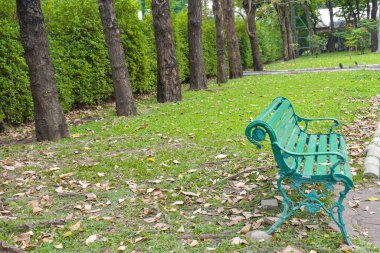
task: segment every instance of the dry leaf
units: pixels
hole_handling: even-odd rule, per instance
[[[63,244],[61,243],[53,246],[55,247],[53,248],[59,249],[63,249]]]
[[[135,243],[141,242],[146,240],[148,238],[144,237],[139,237],[135,239],[134,242]]]
[[[292,246],[288,246],[281,252],[284,253],[304,253],[304,251],[300,249],[296,248]]]
[[[73,225],[69,228],[69,231],[75,231],[79,229],[81,225],[81,221],[79,221]]]
[[[192,243],[188,244],[192,247],[194,247],[198,245],[200,243],[196,240],[194,240],[190,242]]]
[[[238,233],[243,234],[245,234],[250,231],[251,227],[251,223],[250,225],[249,223],[245,225]]]
[[[248,242],[246,240],[242,239],[239,237],[233,237],[235,238],[231,239],[231,244],[234,245],[244,244],[248,244]]]
[[[370,201],[377,201],[380,199],[376,197],[368,197],[367,200]]]
[[[182,224],[181,227],[176,231],[180,233],[184,233],[185,231],[184,227],[183,226]]]
[[[37,214],[41,212],[43,209],[38,206],[34,206],[36,207],[33,207],[33,214]]]
[[[59,176],[61,179],[71,177],[76,173],[73,172],[68,172],[70,173],[62,174]]]
[[[86,239],[85,244],[87,245],[96,241],[98,237],[99,236],[95,234],[90,236]]]
[[[171,204],[173,205],[183,205],[184,203],[184,201],[175,201],[175,202]]]
[[[92,200],[96,200],[97,198],[97,196],[93,193],[88,193],[87,195],[86,193],[87,200],[92,201]]]
[[[118,247],[117,250],[118,251],[122,251],[126,250],[126,246],[124,245],[122,245]]]
[[[223,154],[217,154],[219,155],[215,156],[215,159],[222,159],[227,157],[227,155]]]

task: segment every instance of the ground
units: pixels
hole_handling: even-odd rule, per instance
[[[247,141],[244,135],[245,126],[277,96],[285,96],[292,101],[295,109],[300,115],[311,117],[331,116],[340,119],[344,126],[340,129],[347,138],[350,153],[354,157],[352,166],[357,175],[353,178],[358,186],[365,187],[371,183],[362,179],[362,149],[370,135],[371,128],[363,132],[357,125],[369,126],[377,117],[370,108],[371,100],[379,91],[380,74],[373,71],[356,71],[356,72],[244,77],[223,85],[211,84],[208,91],[184,92],[183,103],[157,104],[151,96],[138,101],[139,116],[116,118],[111,104],[69,114],[71,138],[55,142],[37,143],[26,138],[21,144],[13,141],[25,135],[22,129],[15,129],[0,139],[4,144],[0,151],[0,171],[4,180],[0,183],[0,225],[0,241],[36,252],[114,252],[118,249],[130,252],[267,252],[281,251],[288,245],[310,252],[340,252],[343,237],[329,226],[329,219],[321,213],[313,217],[299,211],[292,221],[286,222],[269,242],[252,243],[244,237],[244,231],[249,228],[269,228],[270,218],[277,215],[281,210],[267,211],[260,208],[260,200],[279,196],[273,183],[276,179],[277,173],[276,168],[266,167],[274,164],[268,141],[260,151]],[[362,235],[354,238],[353,242],[367,252],[380,252]],[[235,174],[251,168],[249,172],[234,177]],[[325,125],[318,125],[312,130],[323,130]]]

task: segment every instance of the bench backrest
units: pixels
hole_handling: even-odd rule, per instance
[[[260,148],[262,146],[257,142],[264,140],[267,132],[272,142],[277,142],[285,148],[294,135],[299,135],[301,130],[297,123],[296,115],[291,104],[289,100],[283,97],[278,97],[253,121],[248,125],[246,130],[246,134],[249,140]]]

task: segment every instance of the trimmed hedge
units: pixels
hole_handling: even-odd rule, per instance
[[[97,1],[55,0],[47,0],[42,3],[49,40],[49,45],[51,56],[55,69],[56,80],[62,106],[65,111],[81,106],[97,104],[112,98],[112,83],[110,66],[99,14]],[[19,124],[33,119],[33,105],[29,86],[28,71],[19,37],[19,30],[15,4],[15,0],[5,0],[0,11],[0,38],[0,120],[13,124]],[[121,0],[115,2],[119,26],[128,65],[133,91],[137,93],[153,92],[156,88],[156,57],[152,18],[148,10],[143,20],[139,21],[137,13],[140,8],[140,0]],[[185,9],[176,14],[172,13],[172,19],[175,36],[178,62],[181,82],[186,82],[189,76],[187,30],[187,13]],[[262,52],[263,62],[273,61],[281,57],[281,42],[278,26],[263,20],[258,23],[258,32]],[[206,72],[208,77],[216,76],[216,62],[215,26],[213,18],[205,18],[203,22],[203,41]],[[252,67],[252,63],[249,39],[245,29],[244,21],[237,17],[236,24],[243,67],[248,68]]]

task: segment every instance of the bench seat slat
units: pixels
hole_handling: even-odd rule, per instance
[[[307,156],[305,159],[304,167],[303,168],[302,175],[309,176],[313,175],[313,172],[315,160],[315,156]],[[311,153],[316,151],[317,145],[317,135],[310,135],[309,141],[307,147],[307,153]]]
[[[296,148],[295,152],[298,153],[303,153],[304,151],[307,140],[308,135],[306,133],[302,132],[301,131],[298,139]],[[300,173],[301,166],[303,158],[298,160],[297,168],[296,169],[297,173]],[[297,166],[296,165],[296,161],[293,159],[291,167]]]
[[[291,117],[294,115],[293,110],[289,109],[290,110],[286,111],[281,121],[277,127],[275,131],[276,133],[276,135],[280,143],[281,143],[281,141],[289,130],[289,129],[293,127],[295,125],[291,125]]]
[[[317,159],[316,174],[317,175],[326,175],[327,171],[327,166],[326,162],[327,160],[327,156],[325,155],[318,155]],[[327,150],[327,135],[320,135],[319,140],[318,148],[318,152],[326,152]]]

